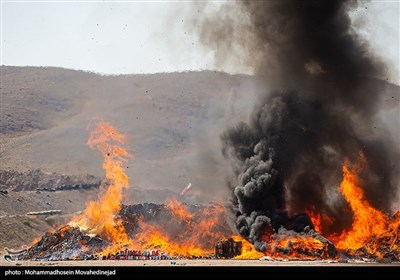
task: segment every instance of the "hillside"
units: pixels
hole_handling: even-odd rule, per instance
[[[2,103],[0,132],[2,136],[1,141],[1,170],[27,171],[33,169],[40,169],[45,172],[77,176],[92,175],[102,177],[101,156],[87,147],[87,126],[98,118],[109,122],[129,137],[128,145],[134,157],[130,162],[127,171],[131,181],[131,188],[158,188],[179,191],[191,180],[196,192],[206,187],[215,189],[224,184],[224,176],[218,176],[219,144],[219,136],[224,126],[236,115],[242,116],[245,111],[234,104],[233,97],[238,94],[240,87],[249,87],[252,78],[245,76],[232,76],[224,73],[204,72],[156,74],[150,75],[102,76],[85,72],[54,68],[16,67],[8,67],[2,66]],[[241,101],[240,106],[247,105]]]
[[[226,181],[231,169],[230,165],[222,158],[220,150],[220,136],[226,127],[247,119],[256,99],[257,89],[256,78],[243,75],[232,75],[212,71],[137,75],[104,76],[92,73],[58,68],[1,66],[0,144],[0,245],[17,246],[30,243],[33,238],[38,237],[45,231],[69,220],[73,214],[84,209],[87,199],[96,197],[98,189],[94,184],[103,178],[102,159],[97,151],[90,150],[86,143],[88,136],[88,128],[100,119],[107,121],[128,137],[127,147],[133,156],[126,167],[130,182],[130,186],[123,203],[128,204],[147,202],[161,203],[168,197],[177,196],[190,181],[194,189],[182,200],[192,204],[227,200],[230,194]],[[398,95],[399,87],[374,79],[373,84],[383,85],[382,100],[395,110],[383,111],[380,117],[386,119],[393,135],[399,134],[398,105],[392,103],[394,95]],[[62,210],[61,214],[50,216],[26,216],[27,211]],[[81,184],[88,184],[88,188],[82,188]]]

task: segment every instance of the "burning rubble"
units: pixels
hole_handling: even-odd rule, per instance
[[[358,177],[358,175],[367,164],[366,159],[363,154],[360,154],[360,162],[356,165],[352,165],[346,161],[343,167],[343,180],[340,186],[340,190],[353,211],[353,222],[350,230],[345,230],[339,235],[334,234],[330,237],[335,243],[337,248],[343,250],[349,254],[367,257],[383,258],[387,258],[395,260],[399,260],[400,252],[400,240],[399,236],[400,230],[400,213],[398,212],[391,218],[386,214],[372,207],[366,199],[363,191],[361,188],[362,183]]]
[[[129,156],[128,152],[120,146],[124,143],[125,137],[109,124],[101,121],[89,135],[88,145],[93,148],[97,148],[102,153],[104,158],[103,167],[106,172],[106,178],[101,182],[99,196],[97,201],[89,201],[83,213],[73,218],[70,224],[45,235],[28,249],[15,257],[21,259],[59,260],[72,259],[167,259],[173,257],[187,257],[191,258],[208,257],[214,255],[216,242],[231,234],[231,230],[227,225],[224,207],[220,204],[198,205],[186,205],[173,198],[161,205],[150,203],[135,205],[122,205],[123,191],[129,184],[123,166]]]
[[[264,91],[257,101],[249,119],[225,130],[221,137],[223,155],[232,162],[233,172],[231,183],[232,197],[228,208],[221,204],[197,205],[186,205],[173,198],[163,204],[122,205],[123,192],[129,185],[124,165],[131,156],[122,146],[127,138],[106,122],[100,122],[90,136],[87,145],[100,151],[104,158],[105,179],[101,184],[98,200],[89,202],[83,213],[72,220],[69,225],[46,235],[17,258],[28,259],[66,259],[71,258],[134,259],[189,258],[211,257],[245,259],[257,259],[263,257],[303,260],[346,258],[388,259],[392,261],[400,261],[400,214],[391,212],[391,203],[398,191],[399,152],[392,138],[375,130],[373,125],[382,125],[377,119],[381,97],[381,83],[371,82],[371,77],[382,77],[384,66],[376,57],[371,56],[364,44],[352,31],[347,9],[356,4],[349,1],[306,1],[243,1],[239,4],[248,21],[252,36],[234,36],[238,48],[243,47],[251,56],[245,57],[255,69]],[[245,30],[238,25],[238,30],[232,30],[232,20],[244,17],[235,15],[226,27],[221,19],[207,19],[200,28],[208,28],[206,32],[201,32],[205,41],[224,50],[223,55],[228,53],[225,42],[231,42],[225,27],[234,32]],[[234,217],[235,229],[228,227],[230,216]],[[193,187],[189,184],[181,193],[181,198]]]
[[[132,205],[121,204],[123,187],[127,187],[128,181],[122,167],[122,156],[128,156],[126,151],[114,145],[113,141],[124,139],[109,125],[101,122],[95,130],[96,138],[89,137],[89,144],[95,139],[107,142],[97,142],[105,158],[106,179],[102,183],[98,201],[90,201],[85,211],[74,218],[69,224],[46,234],[29,248],[20,252],[10,253],[15,259],[33,260],[157,260],[179,258],[219,258],[256,259],[267,256],[277,259],[307,260],[332,259],[339,257],[365,257],[370,259],[385,258],[392,260],[399,260],[399,233],[400,217],[398,213],[391,219],[386,215],[373,207],[367,202],[361,189],[362,181],[358,178],[359,174],[367,165],[364,155],[360,153],[360,163],[353,165],[346,161],[343,166],[343,179],[340,185],[340,191],[354,213],[352,229],[336,234],[328,235],[329,239],[323,236],[322,215],[313,207],[310,216],[305,211],[290,217],[287,211],[272,210],[261,212],[252,211],[249,217],[239,216],[238,220],[239,232],[247,238],[235,235],[227,223],[228,219],[225,207],[220,204],[198,205],[187,205],[171,197],[165,204],[148,203]],[[262,163],[264,170],[270,170],[267,164]],[[240,194],[240,187],[234,192]],[[250,224],[250,232],[245,232]],[[260,167],[251,172],[257,173]],[[100,133],[111,134],[106,137]]]
[[[216,209],[221,209],[220,206],[212,205],[206,206],[181,204],[176,201],[172,200],[167,204],[157,204],[149,203],[130,205],[122,205],[118,218],[127,230],[127,235],[132,241],[126,244],[119,242],[115,244],[112,240],[104,239],[97,235],[87,234],[78,227],[67,225],[45,235],[26,250],[14,254],[17,259],[48,260],[81,260],[92,259],[121,260],[126,259],[131,260],[166,259],[183,257],[194,258],[211,258],[214,253],[214,245],[224,236],[229,236],[231,232],[223,217],[219,216],[214,229],[217,233],[213,236],[208,232],[197,233],[196,228],[201,222],[205,215],[216,215]],[[140,242],[136,243],[132,240],[137,238]],[[167,220],[169,224],[169,229],[166,225]],[[213,225],[208,229],[213,230]]]
[[[333,243],[319,233],[313,231],[297,233],[294,231],[289,231],[283,228],[276,233],[270,236],[270,247],[266,254],[276,257],[281,257],[285,258],[306,260],[325,259],[334,259],[337,255],[336,249]]]
[[[199,31],[200,40],[206,45],[212,46],[216,61],[222,63],[231,56],[240,55],[240,61],[255,70],[261,92],[247,121],[243,121],[225,130],[221,137],[223,155],[232,162],[233,175],[231,180],[232,196],[230,210],[236,218],[236,228],[242,237],[252,243],[256,250],[270,256],[283,256],[288,259],[333,258],[338,255],[365,256],[372,259],[387,258],[398,260],[399,242],[399,227],[398,214],[390,218],[392,203],[398,192],[400,154],[395,139],[385,132],[385,124],[379,120],[378,114],[382,105],[383,82],[377,80],[385,78],[385,66],[368,48],[367,44],[354,32],[348,11],[360,4],[354,1],[287,1],[241,1],[223,6],[217,16],[196,19],[195,24]],[[352,170],[360,158],[365,164]]]
[[[105,246],[108,243],[96,236],[92,236],[82,233],[79,228],[66,225],[52,232],[47,233],[37,242],[24,252],[15,256],[16,258],[24,260],[47,260],[49,261],[60,260],[95,259],[94,255],[100,252],[101,248]]]

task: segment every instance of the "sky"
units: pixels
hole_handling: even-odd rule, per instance
[[[185,25],[187,15],[184,11],[191,3],[163,2],[116,2],[10,2],[2,1],[2,65],[26,65],[59,66],[67,68],[88,70],[108,74],[133,73],[146,73],[180,71],[195,69],[205,69],[209,67],[208,63],[212,62],[212,56],[207,57],[207,52],[197,50],[199,46],[195,34],[187,32]]]
[[[216,68],[213,62],[212,51],[201,45],[195,33],[187,28],[191,17],[198,16],[190,1],[61,1],[1,1],[1,64],[20,66],[53,66],[90,71],[105,74],[127,74],[184,71],[209,69],[235,73],[251,74],[251,70],[245,65],[232,67],[228,64]],[[387,63],[391,73],[389,80],[399,85],[400,45],[399,25],[400,1],[375,1],[371,2],[361,1],[368,9],[359,8],[350,13],[356,31],[370,43],[370,48]],[[224,1],[208,2],[209,9],[217,9]],[[206,14],[207,10],[202,10],[198,12]]]

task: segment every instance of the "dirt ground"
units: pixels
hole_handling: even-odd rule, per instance
[[[346,266],[350,267],[355,266],[400,266],[400,262],[387,263],[383,263],[359,261],[354,261],[345,263],[334,260],[302,261],[277,261],[255,260],[219,260],[213,259],[191,260],[187,259],[175,260],[127,260],[123,261],[119,260],[112,260],[105,261],[101,260],[79,261],[21,261],[11,262],[5,261],[3,255],[1,255],[0,266],[48,266],[52,267],[61,266],[82,266],[86,267],[95,266],[109,267],[128,266],[136,266],[140,267],[145,266],[219,266],[333,266]]]

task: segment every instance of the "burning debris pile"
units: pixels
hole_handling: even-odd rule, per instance
[[[378,258],[382,258],[389,259],[393,261],[400,261],[400,212],[396,212],[394,216],[389,220],[390,226],[384,231],[368,240],[363,247],[358,248],[355,252],[356,255],[364,257],[370,257],[372,253],[372,255]]]
[[[189,205],[183,204],[171,198],[166,205],[156,206],[154,210],[146,213],[142,217],[131,211],[134,209],[139,209],[142,207],[127,207],[125,213],[129,213],[129,217],[134,217],[134,223],[127,223],[123,217],[122,219],[126,229],[133,229],[132,225],[136,224],[140,225],[137,230],[129,230],[129,235],[135,240],[130,243],[130,248],[140,248],[143,250],[151,250],[156,249],[171,256],[191,258],[200,258],[209,257],[214,254],[214,250],[216,242],[230,236],[232,232],[228,225],[224,209],[221,205],[215,204],[210,204],[205,206],[199,205]],[[110,248],[111,251],[116,249]]]
[[[172,199],[167,205],[150,203],[131,205],[123,205],[117,216],[127,230],[128,237],[132,240],[140,238],[142,242],[126,244],[119,243],[115,244],[97,235],[86,234],[78,228],[67,225],[46,234],[26,251],[14,255],[16,259],[31,260],[82,260],[93,259],[116,260],[144,260],[167,259],[181,257],[200,258],[208,258],[212,255],[215,243],[224,236],[230,236],[231,232],[224,218],[218,217],[217,229],[218,233],[213,240],[199,240],[195,237],[196,227],[202,224],[202,218],[207,212],[215,214],[215,205],[204,206],[198,205],[184,205]],[[205,239],[211,237],[211,233],[201,233]],[[190,243],[197,241],[203,244]],[[162,232],[156,229],[164,228]],[[180,211],[187,211],[178,213]]]
[[[149,203],[137,205],[122,205],[123,190],[128,187],[128,180],[123,165],[130,156],[126,150],[119,146],[125,142],[126,137],[118,133],[118,131],[106,122],[99,122],[96,127],[90,134],[88,142],[89,146],[100,150],[104,158],[103,167],[106,172],[106,178],[101,182],[99,196],[96,201],[89,201],[83,213],[73,218],[69,225],[46,235],[26,252],[16,256],[20,259],[49,259],[53,260],[94,258],[109,259],[123,259],[128,258],[139,259],[180,257],[193,258],[211,257],[214,253],[216,241],[229,237],[232,233],[227,223],[224,207],[220,204],[196,205],[185,205],[175,199],[171,199],[164,205]]]
[[[365,168],[366,162],[365,158],[361,153],[361,161],[356,165],[352,165],[348,162],[344,163],[343,170],[344,177],[340,187],[341,192],[350,206],[353,212],[353,222],[350,230],[344,231],[339,235],[333,233],[330,237],[335,243],[337,247],[351,255],[360,256],[368,258],[384,258],[392,260],[400,260],[400,213],[398,212],[390,218],[388,215],[372,207],[365,197],[364,192],[361,188],[362,183],[357,175]]]
[[[78,228],[67,225],[52,232],[47,233],[27,250],[12,257],[25,260],[85,260],[89,259],[116,260],[150,260],[180,258],[232,258],[243,254],[244,258],[258,258],[264,255],[255,251],[247,241],[237,236],[232,238],[233,234],[227,223],[226,216],[221,212],[216,212],[216,209],[222,210],[221,206],[215,205],[204,206],[200,205],[190,205],[182,204],[175,200],[171,200],[166,204],[159,204],[149,203],[130,205],[123,205],[116,218],[121,221],[130,240],[138,240],[138,242],[122,243],[116,243],[93,234],[86,234]],[[295,238],[290,238],[293,232],[288,231],[271,236],[271,255],[278,257],[293,254],[311,259],[331,258],[335,257],[336,252],[332,243],[311,229],[307,235],[311,236],[315,239],[309,238],[308,242],[318,242],[318,246],[310,246]],[[214,222],[209,215],[218,217]],[[288,238],[281,238],[286,235]]]
[[[339,190],[353,212],[353,223],[350,230],[329,234],[329,240],[323,236],[325,223],[317,207],[308,207],[305,211],[291,214],[283,209],[284,202],[283,195],[282,180],[272,160],[274,154],[271,149],[266,149],[266,143],[263,139],[254,147],[255,155],[244,161],[247,167],[243,173],[239,175],[240,185],[234,189],[237,200],[237,228],[243,237],[236,236],[228,225],[225,208],[219,204],[197,205],[188,205],[171,198],[164,204],[147,203],[134,205],[125,205],[121,204],[123,188],[128,187],[128,180],[122,165],[129,154],[113,142],[123,143],[124,137],[108,124],[101,122],[89,138],[89,144],[100,149],[105,159],[103,166],[106,171],[106,179],[102,181],[98,201],[89,201],[84,212],[73,218],[69,224],[45,235],[27,250],[12,254],[14,259],[49,260],[80,260],[91,259],[114,260],[153,260],[177,258],[219,258],[256,259],[266,255],[276,258],[310,260],[335,258],[339,256],[351,256],[366,257],[371,259],[384,258],[399,260],[399,236],[400,214],[395,215],[391,220],[387,215],[372,207],[365,198],[359,173],[366,168],[367,163],[364,155],[360,154],[360,164],[353,165],[347,160],[343,167],[343,179]],[[307,215],[307,209],[313,209]]]
[[[140,225],[141,221],[150,221],[157,218],[161,211],[166,211],[166,205],[163,204],[145,203],[144,204],[126,205],[122,205],[121,209],[117,217],[121,220],[126,231],[129,236],[132,236],[137,233],[140,229]]]
[[[86,209],[66,226],[44,236],[27,250],[14,256],[19,259],[57,260],[76,259],[131,260],[137,259],[212,258],[258,259],[266,255],[273,258],[310,260],[346,257],[364,257],[375,260],[381,258],[399,261],[400,254],[400,214],[389,217],[390,202],[397,190],[395,172],[399,164],[393,157],[398,155],[391,142],[373,134],[370,119],[377,111],[379,88],[364,89],[362,80],[379,72],[379,65],[369,58],[360,43],[348,34],[349,25],[342,1],[320,2],[304,0],[294,5],[292,1],[242,2],[261,45],[271,47],[277,57],[278,76],[266,70],[266,65],[257,65],[263,77],[276,88],[266,92],[257,103],[248,123],[242,122],[222,134],[223,154],[233,162],[232,198],[228,213],[222,204],[186,205],[173,198],[163,204],[122,205],[124,191],[129,185],[125,164],[132,156],[122,147],[127,138],[106,122],[99,122],[88,138],[88,146],[103,153],[105,178],[100,184],[98,200],[87,202]],[[228,215],[235,217],[236,230],[228,227]],[[182,196],[192,188],[190,183],[182,192]],[[329,30],[314,30],[321,25]]]
[[[290,231],[282,228],[276,233],[271,235],[269,242],[270,246],[266,254],[276,257],[280,257],[294,259],[310,260],[321,259],[332,259],[337,256],[337,252],[333,243],[319,233],[312,230],[298,233],[294,231]]]
[[[259,79],[262,91],[248,120],[226,129],[222,135],[222,152],[232,163],[234,177],[230,180],[233,193],[231,211],[236,217],[236,227],[242,237],[252,243],[257,251],[273,256],[299,259],[336,257],[336,249],[354,256],[363,255],[373,259],[388,256],[398,261],[399,245],[399,223],[398,216],[388,219],[392,203],[398,192],[400,154],[395,139],[390,136],[378,115],[382,105],[383,82],[372,78],[385,79],[385,65],[370,52],[367,45],[354,32],[348,11],[359,4],[354,1],[316,1],[312,0],[296,1],[280,1],[239,1],[233,10],[229,3],[220,9],[226,9],[213,18],[209,16],[197,23],[202,41],[212,47],[217,61],[222,62],[229,56],[241,54],[240,61],[253,67]],[[351,168],[351,163],[362,162],[362,168]]]
[[[206,236],[212,237],[213,231],[221,237],[231,235],[231,230],[227,224],[224,209],[221,205],[216,204],[202,205],[194,205],[182,203],[172,198],[164,204],[147,203],[131,205],[122,205],[121,209],[117,217],[122,223],[128,235],[132,237],[141,232],[146,235],[141,226],[148,229],[151,225],[157,227],[161,226],[168,231],[173,232],[182,239],[188,238],[192,233],[192,231],[197,231],[201,229],[207,229],[208,233],[202,233]],[[206,223],[202,221],[207,219]]]
[[[108,245],[105,241],[96,236],[92,237],[81,232],[79,228],[73,227],[66,225],[53,232],[48,232],[36,243],[27,250],[20,254],[14,255],[15,258],[23,260],[46,260],[50,261],[59,260],[72,260],[95,259],[95,254],[99,253],[104,246]]]

